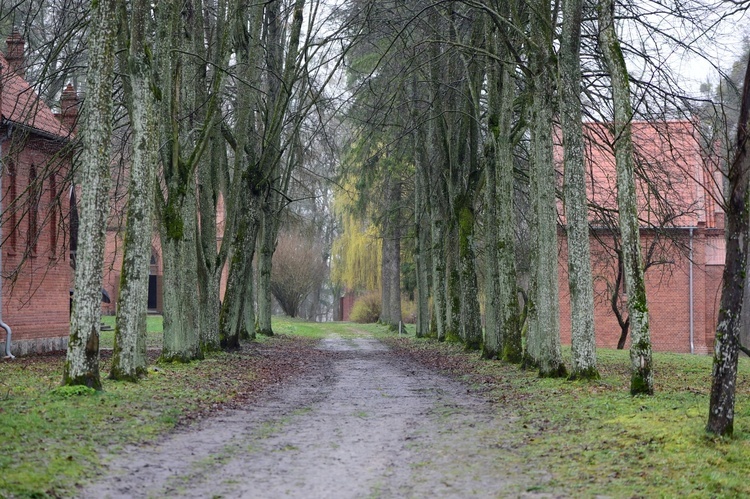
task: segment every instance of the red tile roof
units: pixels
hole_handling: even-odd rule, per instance
[[[52,111],[39,97],[27,81],[14,73],[9,69],[9,65],[5,57],[0,54],[0,111],[3,119],[29,128],[33,131],[39,132],[57,138],[69,138],[70,130],[61,124]]]

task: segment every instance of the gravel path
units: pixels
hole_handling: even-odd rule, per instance
[[[320,347],[333,352],[325,366],[270,391],[260,401],[242,410],[229,411],[178,431],[152,446],[133,448],[107,461],[110,474],[83,491],[80,496],[91,498],[117,497],[338,498],[399,497],[530,497],[534,493],[524,492],[547,480],[547,473],[521,469],[512,464],[515,449],[503,447],[502,430],[509,422],[502,413],[460,383],[391,355],[387,347],[372,337],[348,339],[335,336],[323,340]]]

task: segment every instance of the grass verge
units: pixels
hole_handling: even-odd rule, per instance
[[[211,354],[205,360],[184,364],[156,364],[149,368],[149,375],[137,384],[103,379],[103,392],[59,386],[65,353],[21,358],[0,363],[0,497],[73,497],[79,484],[94,477],[101,468],[101,454],[115,451],[122,446],[152,441],[181,423],[190,421],[225,407],[247,402],[264,388],[314,366],[325,354],[314,348],[316,342],[305,338],[280,336],[244,345],[240,352]],[[110,352],[103,352],[101,370],[103,378],[109,370]],[[151,350],[152,363],[160,352]]]
[[[389,335],[384,340],[399,354],[446,372],[471,384],[473,389],[483,393],[515,420],[510,433],[492,435],[488,443],[510,451],[520,466],[549,471],[553,480],[533,490],[537,492],[563,493],[573,497],[593,497],[601,495],[616,497],[750,497],[750,401],[750,360],[741,358],[737,388],[735,435],[733,439],[710,438],[704,431],[707,416],[712,358],[706,356],[654,353],[656,395],[652,397],[629,396],[628,352],[602,349],[597,352],[602,380],[572,382],[556,379],[540,379],[537,374],[499,361],[482,361],[477,354],[464,352],[460,346]],[[568,348],[565,354],[570,364],[570,352]]]
[[[163,317],[160,315],[147,315],[147,349],[162,349],[163,327]],[[115,316],[103,316],[101,323],[112,329],[100,332],[100,349],[112,349],[114,344],[114,338]]]

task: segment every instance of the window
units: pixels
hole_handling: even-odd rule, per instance
[[[57,252],[58,236],[58,219],[57,215],[58,213],[56,205],[58,198],[56,175],[52,173],[49,179],[49,186],[50,218],[49,222],[50,238],[50,252],[51,256],[55,256]]]
[[[18,231],[17,222],[17,212],[18,208],[16,202],[18,196],[17,187],[17,174],[15,162],[9,158],[6,163],[7,170],[8,186],[6,193],[6,199],[4,206],[8,213],[7,218],[2,222],[5,222],[3,228],[7,231],[6,238],[11,253],[16,250],[17,236]]]
[[[41,190],[38,183],[36,166],[32,164],[29,169],[29,186],[28,191],[29,195],[28,210],[28,222],[27,245],[27,250],[32,253],[37,252],[38,230],[38,216],[40,192]]]

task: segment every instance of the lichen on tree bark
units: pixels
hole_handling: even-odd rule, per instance
[[[99,0],[93,7],[91,13],[92,20],[88,42],[87,98],[84,109],[84,119],[81,131],[83,150],[80,156],[79,176],[82,192],[80,204],[79,234],[76,263],[73,306],[67,355],[63,373],[63,385],[84,385],[101,390],[101,382],[99,370],[99,332],[101,312],[101,291],[105,230],[109,204],[110,170],[110,148],[112,116],[112,92],[114,76],[114,58],[116,31],[116,17],[118,2],[114,0]]]

